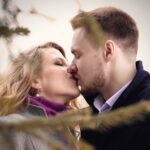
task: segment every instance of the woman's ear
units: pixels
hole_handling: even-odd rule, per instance
[[[37,78],[33,79],[33,81],[31,83],[31,87],[34,87],[32,88],[39,90],[37,89],[41,89],[41,87],[40,80]]]
[[[114,55],[115,51],[115,45],[114,41],[110,40],[106,40],[104,47],[104,57],[107,62],[111,61]]]

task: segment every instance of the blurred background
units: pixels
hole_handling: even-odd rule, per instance
[[[140,34],[139,43],[139,48],[138,55],[137,59],[143,60],[144,65],[146,70],[150,71],[150,63],[149,59],[150,53],[149,46],[150,38],[149,40],[150,30],[150,1],[148,0],[88,0],[0,0],[0,27],[6,27],[0,29],[0,74],[7,68],[12,55],[14,57],[20,52],[33,47],[41,43],[49,41],[54,41],[63,46],[67,54],[68,60],[71,62],[73,56],[70,52],[70,49],[73,32],[70,23],[71,18],[78,13],[79,9],[85,10],[86,11],[94,9],[98,7],[105,6],[114,6],[122,9],[129,13],[135,20],[138,26]],[[13,30],[12,34],[7,34],[7,31],[12,31],[12,29],[17,29],[17,27],[22,27],[17,30]]]

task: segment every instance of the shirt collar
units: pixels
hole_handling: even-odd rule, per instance
[[[126,85],[125,85],[111,97],[107,100],[105,101],[103,97],[100,95],[98,95],[95,99],[93,103],[94,107],[101,113],[102,112],[106,112],[110,110],[112,109],[110,108],[112,108],[114,104],[120,96],[129,85],[131,82],[130,80]]]

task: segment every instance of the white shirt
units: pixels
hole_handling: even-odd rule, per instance
[[[105,100],[100,96],[102,95],[98,95],[95,99],[93,103],[94,107],[100,112],[98,113],[106,112],[110,111],[113,106],[119,97],[129,85],[131,82],[130,80],[126,85],[125,85],[111,97],[107,100]]]

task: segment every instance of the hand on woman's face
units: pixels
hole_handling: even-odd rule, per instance
[[[33,87],[37,88],[39,92],[39,95],[51,100],[57,101],[61,103],[66,103],[67,101],[76,97],[79,96],[79,91],[76,80],[73,79],[71,74],[70,74],[67,72],[68,62],[64,56],[63,56],[59,50],[52,48],[47,48],[47,49],[43,51],[43,57],[42,70],[33,85]]]

